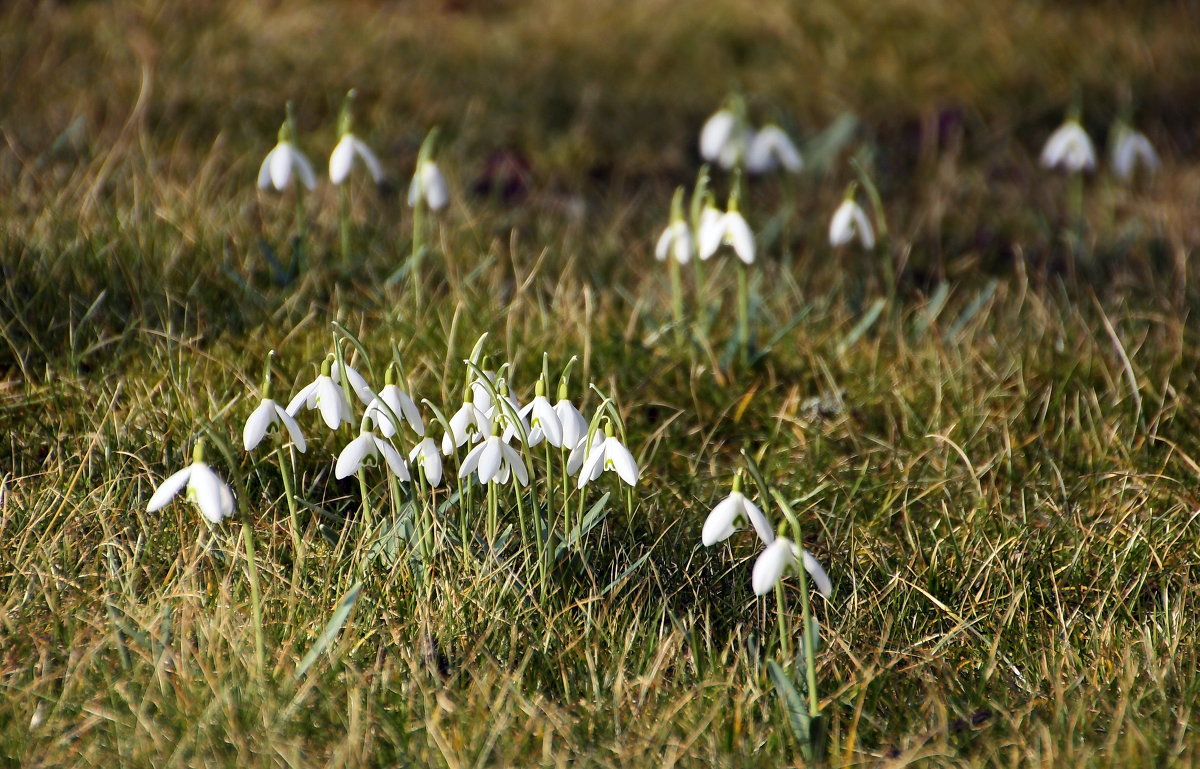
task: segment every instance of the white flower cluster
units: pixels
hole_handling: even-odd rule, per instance
[[[629,486],[637,485],[641,472],[631,452],[615,434],[616,413],[607,400],[590,422],[567,396],[565,373],[554,404],[545,396],[545,379],[537,379],[534,399],[523,405],[511,393],[504,373],[473,368],[461,405],[448,420],[437,419],[445,426],[440,443],[430,436],[418,402],[396,382],[396,366],[388,365],[383,388],[376,391],[359,371],[330,354],[322,363],[318,377],[298,391],[284,408],[268,396],[269,376],[264,383],[262,399],[246,420],[242,434],[244,450],[253,452],[268,434],[278,433],[282,443],[304,453],[309,445],[296,418],[304,411],[316,411],[330,431],[358,422],[358,433],[337,454],[333,475],[340,480],[381,463],[398,481],[409,482],[420,477],[433,488],[444,482],[444,459],[466,448],[457,477],[475,476],[480,484],[514,482],[522,486],[530,484],[530,449],[544,443],[566,453],[566,469],[580,490],[609,470]],[[154,492],[148,511],[160,509],[187,484],[188,499],[196,503],[207,520],[217,523],[233,512],[233,497],[227,485],[204,463],[200,443],[193,464],[170,477]],[[406,434],[412,443],[406,454],[397,447]],[[353,401],[361,403],[362,413],[359,419]]]
[[[700,153],[703,158],[727,170],[744,167],[747,172],[753,174],[764,174],[782,168],[791,173],[799,173],[803,168],[803,160],[797,148],[785,131],[773,122],[756,131],[735,109],[723,108],[712,115],[703,126],[700,137]]]
[[[1040,156],[1040,164],[1046,169],[1057,169],[1070,173],[1081,173],[1095,170],[1097,163],[1097,154],[1091,139],[1077,117],[1070,117],[1047,139]],[[1144,168],[1147,174],[1155,174],[1161,167],[1161,161],[1153,145],[1147,137],[1123,121],[1118,121],[1110,131],[1110,165],[1118,178],[1126,182],[1134,177],[1139,167]]]

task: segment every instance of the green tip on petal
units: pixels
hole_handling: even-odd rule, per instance
[[[193,449],[193,463],[201,463],[204,461],[205,453],[205,439],[202,437],[198,437]]]

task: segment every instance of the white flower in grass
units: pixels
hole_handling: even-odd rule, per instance
[[[488,419],[495,419],[498,425],[505,425],[504,438],[507,442],[515,435],[520,437],[521,432],[517,430],[514,421],[514,414],[519,419],[526,435],[531,431],[522,414],[523,408],[522,404],[510,394],[507,383],[504,379],[500,379],[495,386],[503,403],[499,403],[493,399],[489,407],[482,410]]]
[[[339,185],[348,177],[356,158],[360,158],[377,184],[383,181],[383,170],[378,159],[369,147],[352,133],[345,133],[341,138],[330,155],[329,166],[330,179],[333,184]]]
[[[865,249],[872,249],[875,244],[875,236],[873,228],[863,209],[859,206],[850,193],[843,201],[836,211],[830,223],[829,238],[831,246],[837,247],[850,243],[856,236],[860,241]]]
[[[535,397],[532,401],[519,411],[519,415],[528,421],[529,427],[527,446],[536,446],[544,440],[550,445],[556,448],[564,446],[563,433],[563,424],[554,407],[545,396],[545,382],[539,378],[535,386]]]
[[[303,454],[306,450],[306,441],[298,424],[290,413],[270,398],[263,398],[262,402],[251,414],[245,424],[243,432],[243,443],[246,451],[252,451],[273,427],[279,424],[284,426],[297,449]]]
[[[1093,170],[1096,163],[1094,146],[1089,136],[1076,118],[1070,118],[1051,135],[1044,146],[1040,156],[1040,164],[1047,169],[1061,169],[1071,173],[1076,173]]]
[[[775,539],[774,533],[763,511],[741,492],[742,478],[737,476],[731,493],[714,507],[705,521],[702,533],[702,541],[705,546],[711,546],[726,539],[733,534],[740,523],[748,521],[765,545],[771,545]]]
[[[289,103],[288,115],[278,132],[277,144],[264,159],[260,167],[257,181],[257,185],[261,190],[271,186],[280,191],[289,188],[294,174],[299,177],[302,184],[310,190],[314,189],[316,185],[315,172],[306,157],[295,147],[292,125],[291,108]]]
[[[204,517],[212,523],[219,523],[231,514],[234,508],[234,498],[229,487],[203,460],[203,441],[198,441],[194,451],[192,464],[166,478],[155,491],[147,506],[147,512],[154,512],[164,507],[186,486],[186,498],[197,506]]]
[[[488,359],[485,355],[483,376],[487,381],[487,385],[476,375],[470,386],[472,397],[472,401],[479,410],[485,414],[490,412],[492,407],[492,393],[496,386],[497,372],[486,369]]]
[[[386,464],[393,474],[401,480],[407,481],[411,479],[408,469],[402,457],[391,443],[364,428],[357,437],[347,444],[338,457],[335,466],[335,478],[343,479],[357,472],[363,467],[375,466],[377,458],[382,456]]]
[[[363,417],[372,421],[383,436],[389,438],[395,434],[399,426],[398,422],[406,420],[419,437],[425,435],[425,426],[418,407],[411,397],[395,383],[396,370],[394,364],[390,364],[385,373],[385,387],[370,401]]]
[[[701,130],[700,141],[700,153],[705,160],[714,163],[727,170],[733,168],[741,163],[748,145],[752,140],[752,133],[734,109],[722,108],[708,118]]]
[[[589,429],[589,424],[585,421],[579,438],[568,455],[566,467],[568,475],[575,475],[579,473],[591,452],[598,449],[605,439],[605,435],[598,431],[593,433],[589,444],[587,437]]]
[[[560,397],[554,407],[556,413],[562,426],[562,447],[577,447],[586,437],[589,426],[585,417],[565,395],[565,386],[560,388]]]
[[[686,222],[681,219],[670,222],[656,243],[655,256],[658,261],[664,261],[669,257],[673,258],[680,264],[687,264],[690,260],[693,248],[691,231]]]
[[[449,419],[449,429],[443,436],[441,447],[443,454],[449,455],[469,441],[476,442],[482,437],[481,430],[487,425],[487,416],[474,405],[469,389],[467,398],[461,407]]]
[[[748,224],[736,207],[732,207],[724,214],[711,207],[706,207],[701,216],[701,226],[699,234],[699,258],[707,261],[723,244],[732,247],[738,258],[748,265],[755,261],[756,247],[754,235]]]
[[[310,410],[318,409],[323,419],[329,428],[335,430],[344,422],[354,422],[354,417],[343,390],[331,377],[332,362],[328,357],[322,364],[321,374],[311,383],[302,388],[292,399],[286,409],[288,414],[295,416],[302,407]]]
[[[409,187],[408,196],[408,205],[413,208],[422,200],[432,211],[438,211],[445,207],[449,201],[447,184],[437,165],[433,160],[423,159],[418,161],[417,167]]]
[[[355,369],[349,365],[345,365],[346,376],[352,390],[364,406],[369,405],[375,399],[376,395],[364,377]],[[331,376],[334,382],[340,385],[342,384],[342,365],[335,361],[331,367]]]
[[[827,598],[831,595],[832,585],[826,573],[820,564],[807,550],[803,550],[789,539],[785,537],[778,537],[762,551],[755,563],[752,573],[752,586],[756,595],[764,595],[772,590],[785,574],[797,571],[802,560],[805,569],[812,577],[819,592]]]
[[[426,480],[434,487],[441,485],[443,473],[443,463],[436,443],[431,437],[426,437],[412,449],[409,455],[409,461],[423,468]]]
[[[581,490],[590,482],[597,479],[605,471],[614,471],[628,486],[635,486],[639,478],[639,469],[631,452],[614,436],[611,423],[606,423],[604,438],[597,443],[594,438],[600,437],[598,433],[594,436],[593,444],[586,453],[579,472],[578,486]]]
[[[746,154],[746,170],[754,175],[773,171],[781,166],[790,173],[799,173],[803,168],[803,162],[800,153],[788,135],[777,125],[769,124],[756,133],[750,142]]]
[[[1119,123],[1114,129],[1114,138],[1111,143],[1111,155],[1110,159],[1115,175],[1125,182],[1134,176],[1139,165],[1152,175],[1161,169],[1161,161],[1153,145],[1145,135],[1123,123]]]
[[[521,486],[527,485],[529,481],[527,468],[521,455],[496,432],[496,425],[494,420],[489,419],[485,437],[481,443],[473,448],[464,459],[458,477],[465,478],[473,473],[477,474],[479,482],[484,485],[492,481],[503,483],[507,481],[511,474]]]

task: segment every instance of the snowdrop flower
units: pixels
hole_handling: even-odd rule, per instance
[[[1148,138],[1142,133],[1121,122],[1114,129],[1110,160],[1115,174],[1123,181],[1127,181],[1133,177],[1139,164],[1143,166],[1149,174],[1155,174],[1161,167],[1160,158]]]
[[[586,437],[589,427],[588,422],[574,404],[568,399],[565,379],[559,386],[558,399],[554,409],[562,427],[562,446],[578,447]]]
[[[333,361],[331,355],[323,361],[320,375],[311,383],[300,390],[293,398],[285,410],[294,417],[302,407],[312,410],[317,408],[329,429],[336,430],[342,422],[352,423],[354,419],[350,406],[342,389],[331,376]]]
[[[727,170],[734,168],[740,164],[751,140],[751,131],[740,114],[740,110],[726,107],[719,110],[706,121],[701,131],[700,140],[700,153],[705,160],[715,163]]]
[[[752,573],[752,584],[754,592],[760,596],[770,592],[785,574],[795,571],[802,560],[805,569],[812,577],[819,592],[827,599],[831,594],[832,588],[830,580],[821,565],[808,551],[804,550],[787,538],[779,537],[766,547],[756,560]]]
[[[441,447],[443,454],[448,456],[469,441],[475,442],[481,439],[480,431],[487,423],[487,416],[474,405],[472,391],[469,387],[464,394],[464,401],[462,405],[449,420],[448,430],[443,436]]]
[[[512,474],[521,486],[529,484],[528,471],[521,455],[513,448],[497,433],[495,419],[488,419],[486,435],[482,442],[471,450],[463,461],[459,474],[459,478],[465,478],[475,472],[481,485],[485,485],[493,480],[503,484]]]
[[[245,424],[243,432],[243,442],[246,451],[252,451],[275,425],[281,424],[285,427],[292,441],[301,453],[306,452],[306,441],[296,420],[282,407],[272,399],[264,397],[261,403],[250,415]]]
[[[694,248],[691,230],[683,218],[682,209],[683,187],[676,190],[672,203],[670,222],[657,241],[655,249],[655,256],[658,261],[664,261],[671,256],[678,264],[687,264],[690,260]]]
[[[1071,117],[1051,135],[1044,146],[1040,158],[1040,163],[1044,168],[1051,169],[1059,168],[1071,173],[1094,170],[1095,164],[1095,151],[1090,138],[1076,117]]]
[[[440,486],[442,480],[443,472],[443,463],[436,443],[431,437],[426,437],[412,449],[409,455],[409,461],[423,468],[426,479],[432,487]]]
[[[581,490],[590,482],[597,479],[603,471],[613,471],[629,486],[637,485],[639,477],[639,469],[634,458],[627,448],[614,436],[612,425],[606,422],[604,438],[598,442],[594,439],[600,437],[598,433],[594,436],[592,444],[583,460],[577,485]]]
[[[204,446],[202,439],[197,441],[193,454],[193,463],[165,479],[152,496],[147,506],[147,512],[154,512],[164,507],[186,486],[186,498],[197,505],[202,515],[211,523],[219,523],[233,512],[234,502],[231,490],[203,460]]]
[[[360,430],[360,435],[347,444],[338,457],[335,466],[335,478],[343,479],[357,472],[364,466],[374,466],[377,458],[381,455],[393,474],[403,481],[411,480],[406,464],[401,456],[391,443],[365,428]]]
[[[243,430],[243,444],[246,451],[252,451],[276,425],[282,424],[287,431],[293,443],[302,454],[306,451],[306,441],[295,419],[281,406],[269,397],[271,381],[271,363],[275,355],[274,349],[268,352],[261,389],[262,399],[260,404],[248,417]]]
[[[801,155],[788,135],[776,124],[769,124],[753,136],[746,153],[746,170],[754,175],[773,171],[781,166],[790,173],[799,173],[803,167]]]
[[[425,436],[425,426],[419,410],[412,398],[395,384],[395,370],[393,365],[389,365],[385,374],[385,385],[381,392],[371,400],[365,411],[364,418],[371,420],[382,435],[389,439],[396,433],[399,421],[407,421],[418,436]]]
[[[353,126],[352,105],[357,92],[352,89],[348,92],[339,117],[339,141],[330,155],[329,172],[331,182],[335,185],[340,185],[348,176],[353,166],[356,157],[362,160],[377,185],[383,178],[382,168],[377,158],[367,145],[353,134]]]
[[[713,207],[706,207],[701,216],[701,228],[699,234],[699,258],[706,261],[723,245],[731,246],[738,258],[748,265],[755,261],[756,249],[754,234],[736,206],[736,199],[731,199],[730,209],[722,214]]]
[[[294,174],[299,177],[304,186],[311,190],[316,186],[315,174],[311,165],[305,156],[295,147],[293,133],[291,107],[289,102],[288,116],[279,130],[277,144],[264,159],[260,167],[257,183],[258,188],[266,189],[269,185],[280,191],[289,188]]]
[[[765,545],[771,545],[775,539],[774,533],[762,510],[742,493],[742,478],[740,472],[734,479],[733,489],[730,494],[713,508],[705,522],[702,533],[702,541],[705,546],[711,546],[726,539],[733,534],[740,522],[749,521]]]
[[[864,248],[869,249],[873,248],[875,244],[875,237],[873,228],[868,218],[863,210],[854,199],[854,189],[852,184],[846,197],[836,211],[830,223],[829,238],[831,246],[838,247],[849,243],[857,236]]]
[[[592,433],[590,443],[588,439],[589,426],[585,420],[579,439],[568,455],[566,470],[569,475],[575,475],[581,470],[586,459],[590,456],[591,452],[599,448],[606,437],[599,431]]]
[[[545,396],[545,380],[538,379],[535,386],[535,398],[527,405],[519,411],[519,415],[528,421],[530,428],[528,432],[528,446],[535,446],[544,440],[552,446],[558,448],[563,447],[563,424],[554,406],[551,405]]]
[[[422,200],[431,210],[436,211],[440,210],[448,204],[448,190],[445,180],[436,163],[432,160],[424,159],[419,161],[408,190],[408,205],[413,208]]]
[[[348,365],[344,365],[346,376],[350,384],[350,388],[364,405],[370,405],[376,396],[364,377],[355,369]],[[332,364],[331,371],[331,376],[334,382],[341,386],[342,382],[342,365],[335,360]]]

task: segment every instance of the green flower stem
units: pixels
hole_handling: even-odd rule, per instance
[[[786,598],[781,579],[775,586],[777,618],[777,625],[781,654],[784,660],[792,660],[792,653],[790,641],[791,633],[790,621],[786,609]]]
[[[256,672],[259,678],[263,677],[265,669],[265,648],[263,628],[261,596],[259,584],[254,543],[249,520],[243,522],[242,530],[244,547],[247,560],[247,568],[250,586],[253,620],[255,636],[255,656]]]
[[[412,251],[410,259],[410,270],[409,277],[413,291],[414,307],[419,308],[421,304],[421,280],[420,263],[424,245],[424,210],[425,204],[423,195],[418,197],[413,209],[413,218]]]
[[[750,333],[749,328],[749,266],[738,259],[737,318],[737,338],[741,363],[743,367],[748,366],[749,358]]]
[[[349,268],[351,264],[351,204],[348,184],[344,183],[338,186],[339,202],[339,227],[342,262],[344,268]]]

